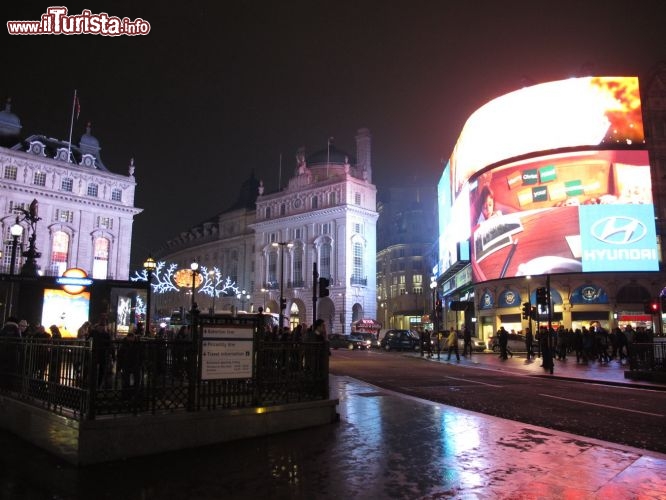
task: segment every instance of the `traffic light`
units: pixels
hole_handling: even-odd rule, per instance
[[[531,304],[528,302],[526,302],[522,304],[522,318],[524,319],[528,319],[530,318],[531,308]]]
[[[653,315],[658,314],[659,310],[659,301],[655,299],[650,300],[644,303],[644,313],[649,314]]]
[[[547,288],[543,287],[540,287],[536,289],[536,301],[537,305],[541,305],[544,306],[548,305],[548,293]]]
[[[281,310],[285,310],[286,308],[286,298],[282,297],[284,298],[280,298],[280,308]]]
[[[330,284],[329,278],[321,277],[319,279],[319,296],[320,298],[327,297],[329,296],[330,292],[328,288]]]

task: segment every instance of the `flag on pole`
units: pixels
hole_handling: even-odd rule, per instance
[[[75,102],[76,114],[76,118],[78,121],[80,114],[80,110],[81,110],[80,106],[80,102],[77,94],[75,92]]]

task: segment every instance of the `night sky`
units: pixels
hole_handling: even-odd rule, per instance
[[[368,126],[373,136],[373,177],[379,189],[409,178],[436,183],[441,171],[441,158],[448,158],[464,122],[472,112],[487,101],[525,85],[592,73],[602,75],[644,75],[666,56],[663,0],[507,1],[439,0],[271,1],[135,1],[46,3],[34,1],[2,3],[3,20],[38,20],[49,5],[66,5],[71,15],[86,10],[150,22],[151,32],[146,36],[9,36],[3,27],[1,41],[3,59],[0,98],[12,97],[12,109],[22,120],[24,135],[38,133],[67,140],[74,88],[79,90],[81,114],[73,129],[76,144],[89,120],[102,148],[101,157],[111,171],[126,174],[130,158],[135,158],[137,185],[135,205],[145,210],[135,220],[132,254],[135,266],[172,236],[228,208],[235,200],[240,184],[254,171],[270,190],[277,188],[282,154],[282,182],[294,172],[296,150],[303,145],[308,153],[325,148],[328,137],[334,137],[336,146],[354,155],[356,129]]]

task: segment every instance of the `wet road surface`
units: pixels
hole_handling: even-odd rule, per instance
[[[0,433],[2,452],[0,495],[1,499],[199,499],[269,498],[274,499],[422,499],[456,498],[465,499],[595,499],[666,498],[666,456],[458,409],[386,391],[351,378],[331,376],[331,396],[339,398],[340,423],[297,432],[78,469],[69,466],[7,434]]]

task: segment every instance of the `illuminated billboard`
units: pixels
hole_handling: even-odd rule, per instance
[[[452,176],[455,193],[459,192],[463,185],[477,173],[493,164],[527,155],[567,148],[578,148],[611,149],[641,146],[644,142],[644,137],[639,89],[637,77],[584,77],[546,83],[524,88],[492,100],[472,114],[465,124],[450,159]]]
[[[508,164],[485,172],[471,180],[469,194],[472,225],[471,245],[473,274],[476,282],[507,277],[567,272],[658,271],[658,256],[648,152],[639,150],[609,150],[604,151],[583,151],[548,155]]]
[[[90,292],[83,292],[73,295],[60,289],[44,289],[44,294],[42,310],[42,324],[48,329],[50,325],[57,325],[64,338],[76,337],[79,329],[84,322],[88,321],[89,317],[90,301]]]
[[[448,163],[438,185],[438,188],[439,258],[437,269],[439,274],[443,274],[455,264],[461,261],[469,261],[469,247],[468,242],[470,235],[470,211],[467,184],[454,200],[452,196],[450,168]]]
[[[444,226],[440,228],[440,267],[444,269],[461,256],[462,245],[469,245],[474,282],[518,276],[570,272],[647,271],[659,270],[649,158],[645,145],[638,77],[585,77],[546,83],[518,90],[495,99],[480,108],[467,120],[444,172],[450,178],[439,185],[449,189],[446,210],[440,208],[440,217],[445,213]]]

